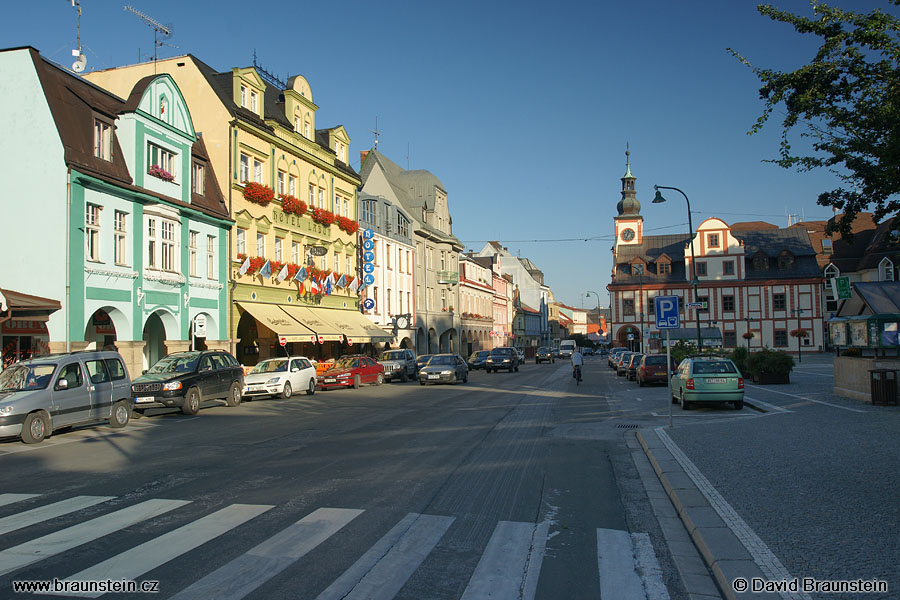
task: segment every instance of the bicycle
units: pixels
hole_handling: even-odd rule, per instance
[[[582,369],[581,365],[574,365],[573,368],[573,376],[576,380],[576,384],[579,385],[582,380]]]

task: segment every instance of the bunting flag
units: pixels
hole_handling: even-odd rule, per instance
[[[342,288],[346,287],[347,283],[347,279],[345,275],[342,274],[340,278],[336,283],[336,287]]]
[[[296,274],[294,278],[295,281],[301,282],[301,283],[307,279],[307,272],[305,266],[301,266],[301,267]]]
[[[318,295],[319,291],[317,282],[315,278],[310,278],[309,281],[310,292],[314,295]]]
[[[282,268],[278,274],[276,278],[279,283],[281,282],[287,277],[288,273],[288,267],[286,263]]]
[[[333,276],[328,276],[330,277],[326,278],[324,286],[324,290],[326,295],[330,295],[332,293],[333,287]]]
[[[358,289],[357,287],[357,292],[358,294],[362,294],[363,290],[367,287],[367,284],[363,278],[360,282]]]
[[[260,270],[260,275],[265,278],[266,277],[271,277],[272,273],[271,272],[271,267],[270,262],[268,259],[266,262]]]
[[[242,275],[246,274],[250,267],[250,257],[246,257],[239,270],[239,274]]]
[[[359,283],[359,278],[353,277],[351,277],[351,282],[350,280],[348,288],[352,293],[356,294],[358,289]]]
[[[304,283],[300,283],[299,288],[299,295],[301,295],[301,296],[305,294],[305,290]]]

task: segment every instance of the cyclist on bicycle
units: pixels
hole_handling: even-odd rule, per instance
[[[573,352],[571,356],[571,362],[573,370],[573,378],[580,382],[581,378],[581,372],[583,364],[583,356],[580,351],[578,347],[576,347]]]

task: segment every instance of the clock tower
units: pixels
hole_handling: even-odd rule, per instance
[[[643,228],[643,218],[640,214],[640,203],[636,197],[635,183],[636,179],[630,171],[630,151],[627,146],[626,153],[626,172],[622,179],[621,199],[617,204],[617,210],[618,214],[615,218],[615,225],[616,245],[638,245],[642,244]]]

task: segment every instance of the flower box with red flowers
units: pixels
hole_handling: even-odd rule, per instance
[[[358,223],[346,217],[340,216],[335,217],[335,221],[340,229],[350,234],[352,234],[358,231],[359,227]]]
[[[162,168],[158,165],[151,165],[148,170],[148,174],[168,182],[174,182],[175,176]]]
[[[809,334],[809,330],[802,328],[798,328],[790,331],[790,336],[797,338],[805,337]]]
[[[295,214],[301,216],[307,212],[307,207],[306,203],[290,195],[285,195],[281,197],[282,203],[282,212]]]
[[[264,206],[268,205],[274,198],[274,192],[269,186],[254,182],[247,182],[243,190],[243,196],[245,200]]]
[[[270,266],[272,277],[276,277],[286,263],[280,261],[274,260],[270,260]]]
[[[315,222],[320,224],[324,226],[330,226],[335,220],[335,215],[331,212],[321,208],[316,208],[313,212],[312,218]]]

